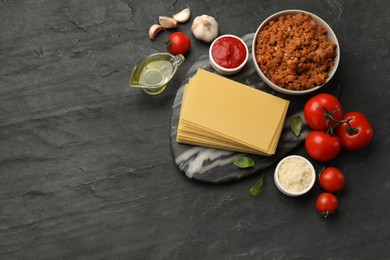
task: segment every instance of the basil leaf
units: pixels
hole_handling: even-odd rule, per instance
[[[254,160],[248,157],[242,156],[244,157],[239,157],[233,160],[234,165],[238,167],[239,168],[246,168],[253,167],[255,165]]]
[[[252,196],[254,197],[258,196],[263,192],[264,188],[264,174],[262,174],[259,180],[251,187],[249,191]]]
[[[299,115],[295,115],[291,118],[290,122],[290,126],[293,132],[296,136],[299,136],[301,132],[303,123],[301,117]]]

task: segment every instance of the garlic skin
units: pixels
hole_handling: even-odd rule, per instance
[[[166,29],[162,26],[158,24],[154,24],[150,27],[149,32],[149,37],[151,40],[155,40],[154,39],[157,35],[159,33],[164,30]]]
[[[178,13],[174,14],[173,17],[176,21],[180,23],[184,23],[188,21],[190,17],[191,12],[190,11],[189,7],[188,7],[184,9]]]
[[[218,35],[218,27],[219,27],[217,22],[212,16],[204,15],[206,14],[199,16],[194,19],[193,22],[191,29],[196,39],[204,41],[209,43],[213,41]]]
[[[159,22],[161,26],[167,29],[174,28],[178,27],[177,26],[177,22],[174,18],[165,16],[160,16],[159,18]]]

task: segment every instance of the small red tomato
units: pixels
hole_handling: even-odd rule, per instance
[[[323,131],[313,130],[307,136],[305,142],[305,147],[306,151],[311,158],[320,161],[328,161],[336,158],[339,153],[341,148],[341,144],[339,138],[335,135],[331,135]]]
[[[336,122],[328,117],[326,116],[329,115],[338,120],[342,119],[342,108],[340,103],[338,99],[334,96],[330,94],[325,93],[321,93],[311,98],[305,103],[304,110],[304,116],[307,123],[312,129],[317,130],[327,130],[331,126],[336,124]]]
[[[168,48],[170,52],[176,55],[179,54],[183,54],[187,53],[190,49],[191,45],[190,39],[185,33],[181,32],[173,32],[168,38]]]
[[[340,191],[344,188],[345,184],[345,178],[343,174],[338,168],[332,167],[328,167],[324,169],[324,170],[320,172],[319,177],[319,183],[322,189],[329,192],[336,192]]]
[[[336,127],[336,133],[339,137],[343,148],[347,150],[353,151],[362,149],[368,145],[371,141],[373,137],[373,129],[369,121],[366,116],[361,113],[357,112],[348,112],[343,117],[343,121],[346,121],[346,123],[343,123]]]
[[[332,194],[327,192],[324,192],[317,197],[316,203],[316,207],[318,212],[325,217],[329,216],[331,214],[335,213],[338,208],[338,201],[335,195]]]

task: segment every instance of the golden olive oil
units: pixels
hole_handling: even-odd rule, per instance
[[[140,85],[151,87],[152,88],[148,91],[153,93],[157,92],[161,92],[165,87],[168,82],[172,76],[172,72],[174,68],[172,64],[169,60],[163,59],[154,59],[147,61],[141,66],[139,71],[134,75],[134,82]]]
[[[132,72],[130,77],[129,84],[130,87],[142,88],[145,93],[151,95],[156,95],[162,93],[165,89],[167,84],[175,74],[179,65],[185,60],[184,56],[180,54],[175,56],[169,53],[157,53],[148,56],[137,63]]]

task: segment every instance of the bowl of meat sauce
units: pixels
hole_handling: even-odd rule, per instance
[[[215,70],[220,73],[226,75],[230,75],[234,74],[238,72],[244,67],[248,60],[249,54],[248,48],[242,39],[234,35],[227,34],[219,37],[214,40],[211,45],[209,51],[209,59],[210,63]]]
[[[285,94],[294,95],[298,95],[310,93],[319,89],[331,80],[337,69],[340,57],[340,50],[337,38],[330,26],[323,20],[314,14],[303,10],[285,10],[272,15],[262,22],[258,28],[253,39],[252,52],[255,68],[262,80],[269,86],[275,90]]]

